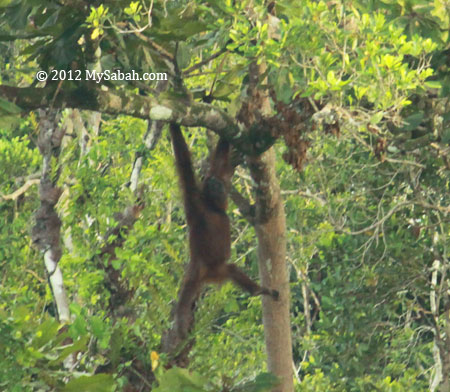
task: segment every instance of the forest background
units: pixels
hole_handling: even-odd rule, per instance
[[[228,0],[124,1],[49,1],[1,0],[0,5],[0,375],[0,390],[11,391],[343,391],[450,391],[450,300],[449,296],[450,196],[450,91],[449,0],[297,1]],[[232,260],[255,279],[280,291],[280,303],[249,296],[230,284],[205,289],[197,305],[195,327],[184,367],[165,368],[171,359],[161,350],[161,339],[171,323],[171,311],[188,256],[186,226],[167,128],[169,122],[182,124],[200,178],[217,135],[228,138],[236,150],[236,169],[228,212],[232,223]],[[153,72],[155,81],[85,80],[85,71]],[[55,77],[37,81],[38,70]]]

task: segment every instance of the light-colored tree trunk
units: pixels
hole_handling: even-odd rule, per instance
[[[46,111],[39,111],[40,118],[39,127],[38,146],[43,158],[42,173],[40,182],[39,193],[41,205],[35,214],[36,225],[32,228],[32,238],[35,245],[43,254],[50,285],[55,301],[56,308],[59,321],[63,323],[70,321],[69,302],[64,288],[62,272],[58,264],[61,257],[62,252],[60,244],[60,237],[61,221],[55,208],[62,192],[62,190],[56,186],[57,176],[52,178],[52,157],[59,158],[59,153],[62,139],[65,133],[64,129],[58,126],[60,116],[58,112],[50,109]]]
[[[290,321],[290,293],[286,259],[286,227],[284,206],[277,177],[275,171],[275,153],[273,147],[258,157],[249,159],[250,172],[255,183],[256,207],[256,220],[255,229],[258,240],[259,267],[261,284],[279,291],[280,296],[279,300],[275,301],[267,296],[263,296],[263,319],[268,360],[268,370],[280,379],[280,383],[272,392],[290,392],[294,391],[293,382],[291,328]]]

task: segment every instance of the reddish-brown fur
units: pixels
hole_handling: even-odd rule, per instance
[[[170,128],[178,172],[183,193],[185,210],[189,231],[190,261],[186,267],[185,274],[180,292],[175,315],[175,328],[179,338],[184,338],[190,329],[193,319],[193,306],[203,284],[208,283],[221,283],[229,279],[252,295],[266,294],[271,295],[274,299],[278,299],[278,292],[259,286],[254,282],[234,264],[227,264],[231,251],[230,221],[226,213],[227,203],[227,195],[233,173],[233,168],[230,161],[230,144],[222,138],[218,143],[215,151],[211,158],[210,169],[201,188],[197,185],[193,171],[191,159],[189,151],[179,126],[175,124],[171,124]]]

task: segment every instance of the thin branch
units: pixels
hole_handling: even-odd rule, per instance
[[[152,390],[152,384],[150,384],[144,376],[140,373],[132,366],[131,365],[130,369],[135,375],[139,377],[139,378],[146,386],[150,388],[149,390]]]
[[[226,46],[231,40],[224,45],[224,47],[214,54],[210,56],[210,57],[194,65],[183,72],[183,75],[187,75],[196,70],[207,64],[218,57],[227,52],[228,52],[228,50]]]
[[[29,40],[40,37],[46,37],[50,36],[50,33],[45,33],[35,32],[37,33],[27,34],[16,34],[12,35],[8,34],[0,34],[0,42],[11,41],[15,41],[20,39]]]
[[[41,175],[41,173],[40,172],[36,172],[34,173],[29,175],[16,177],[15,180],[16,183],[20,182],[25,180],[26,181],[33,179],[39,179]],[[66,135],[67,137],[67,134]]]
[[[169,59],[172,63],[174,60],[174,56],[152,40],[141,32],[139,31],[135,31],[134,34],[144,42],[149,45],[155,50],[164,58]]]
[[[303,191],[298,189],[296,190],[285,190],[280,193],[283,195],[288,195],[292,194],[297,195],[315,200],[322,206],[326,205],[327,201],[326,199],[322,197],[317,194],[312,194],[309,190]]]
[[[426,166],[413,161],[403,160],[394,159],[394,158],[385,157],[385,161],[392,163],[397,163],[403,165],[409,165],[424,169]]]
[[[377,228],[381,225],[387,220],[398,210],[406,206],[415,204],[412,202],[408,201],[406,202],[402,202],[396,205],[382,218],[371,225],[363,229],[357,231],[351,232],[353,231],[347,232],[346,233],[346,234],[353,235],[357,235],[362,234],[373,229]]]
[[[163,123],[160,121],[149,121],[148,128],[143,141],[147,151],[151,151],[154,149],[160,138],[162,133]],[[137,152],[135,158],[130,179],[130,188],[133,193],[136,193],[138,188],[138,182],[144,159],[142,152]]]
[[[15,200],[29,189],[31,186],[36,185],[40,183],[40,179],[32,179],[30,180],[29,180],[23,185],[18,189],[12,193],[8,195],[1,195],[0,193],[0,197],[4,199],[5,200]]]
[[[30,274],[35,278],[41,283],[46,283],[46,280],[42,278],[38,275],[37,274],[35,271],[29,269],[25,269],[25,273],[26,272]]]
[[[126,207],[124,211],[115,215],[115,219],[118,223],[106,233],[104,240],[104,244],[100,252],[100,258],[97,265],[105,270],[106,274],[106,284],[111,294],[110,301],[110,307],[112,311],[128,300],[133,295],[134,291],[128,287],[127,282],[122,279],[120,274],[116,269],[112,267],[111,261],[116,258],[116,249],[122,247],[126,239],[125,235],[133,226],[139,217],[141,212],[144,207],[144,202],[142,201],[143,187],[139,185],[139,180],[145,157],[143,153],[138,151],[136,153],[128,184],[136,199],[136,204]],[[149,121],[147,129],[143,139],[143,143],[148,151],[153,150],[157,144],[161,136],[163,124],[161,121]],[[103,258],[109,254],[109,258],[105,266]],[[108,240],[113,236],[115,239],[112,241]],[[159,86],[162,90],[165,86]]]
[[[423,202],[417,202],[413,203],[416,204],[428,209],[432,209],[445,213],[445,214],[450,213],[450,207],[444,207]]]

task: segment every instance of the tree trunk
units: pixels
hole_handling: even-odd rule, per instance
[[[50,287],[54,297],[57,313],[57,318],[60,323],[70,322],[69,302],[64,288],[62,272],[58,264],[62,254],[60,243],[60,237],[61,221],[55,208],[61,195],[62,191],[56,184],[59,174],[59,170],[57,174],[52,176],[52,157],[58,159],[59,157],[62,140],[65,134],[65,130],[58,126],[60,114],[54,110],[49,110],[45,111],[39,111],[39,133],[37,143],[43,159],[42,170],[39,192],[40,202],[40,206],[35,213],[35,224],[32,229],[32,239],[33,243],[43,254]]]
[[[291,329],[290,322],[290,292],[286,261],[286,239],[285,235],[286,227],[284,206],[282,201],[279,183],[275,171],[275,153],[273,147],[258,157],[249,159],[250,172],[255,183],[256,205],[256,220],[255,229],[258,240],[258,248],[260,279],[263,286],[273,288],[279,291],[280,297],[278,302],[263,295],[263,320],[268,361],[268,370],[280,379],[280,383],[272,392],[290,392],[294,391],[293,382]]]

